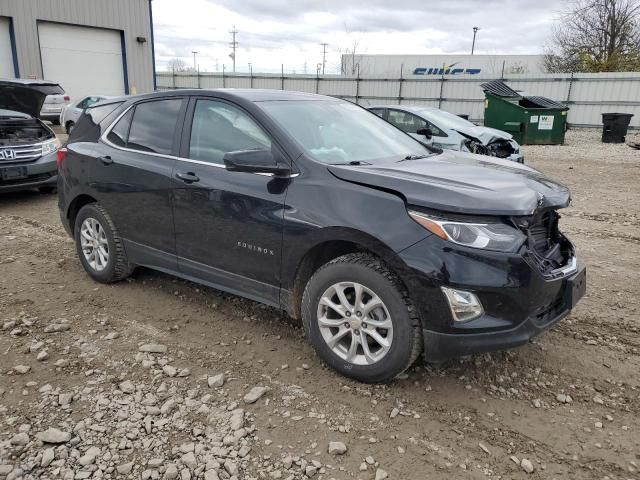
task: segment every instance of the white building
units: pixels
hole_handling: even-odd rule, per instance
[[[43,79],[59,83],[73,99],[92,94],[117,95],[149,92],[154,90],[155,75],[151,0],[0,0],[0,78],[24,78]]]
[[[544,73],[543,66],[543,55],[388,55],[364,54],[352,55],[344,54],[342,58],[342,74],[368,76],[398,78],[402,70],[403,77],[415,77],[429,75],[496,75],[520,73]]]

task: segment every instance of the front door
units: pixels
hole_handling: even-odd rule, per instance
[[[233,151],[259,149],[270,149],[278,156],[285,158],[270,137],[249,114],[234,104],[212,98],[193,98],[188,109],[182,155],[174,167],[173,194],[176,240],[179,268],[185,275],[205,281],[221,289],[274,305],[279,303],[280,272],[282,249],[283,208],[288,180],[265,175],[226,171],[223,162],[224,153]]]
[[[186,100],[174,97],[165,99],[141,102],[130,108],[106,134],[105,140],[96,151],[96,157],[90,168],[90,181],[98,199],[112,217],[122,237],[131,260],[137,263],[175,270],[177,266],[171,197],[172,178],[179,135],[178,131],[179,120],[186,107]]]

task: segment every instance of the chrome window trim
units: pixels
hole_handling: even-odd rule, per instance
[[[146,155],[174,160],[206,166],[210,166],[216,168],[221,168],[226,170],[226,168],[223,164],[219,164],[177,156],[142,151],[119,146],[114,144],[107,139],[107,136],[124,115],[126,115],[128,111],[136,106],[138,104],[133,104],[126,108],[107,128],[103,134],[99,139],[107,145],[117,150]],[[294,178],[298,176],[298,172],[290,175],[279,177],[280,178]],[[255,175],[268,176],[275,176],[271,173],[254,173]]]

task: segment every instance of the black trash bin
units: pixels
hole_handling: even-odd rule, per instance
[[[630,122],[634,114],[622,113],[602,113],[603,120],[602,143],[624,143]]]

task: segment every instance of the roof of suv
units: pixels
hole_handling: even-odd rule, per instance
[[[134,97],[125,97],[128,99],[134,99],[151,98],[160,94],[167,95],[205,95],[208,93],[218,93],[227,98],[233,97],[247,100],[251,102],[274,101],[315,100],[316,101],[339,100],[333,97],[302,92],[298,92],[282,90],[260,89],[247,89],[221,88],[219,89],[183,89],[145,94]]]

